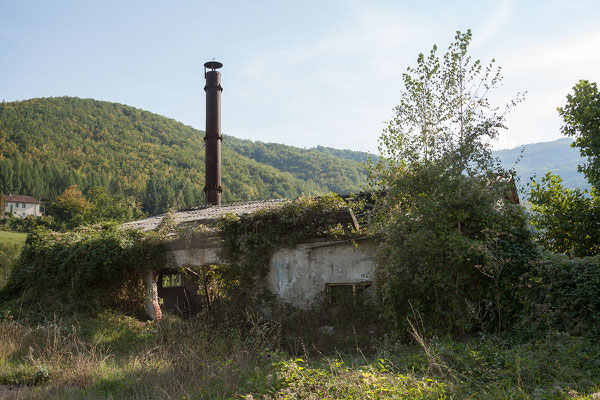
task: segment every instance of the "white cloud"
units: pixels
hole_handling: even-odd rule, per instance
[[[512,144],[521,144],[559,139],[561,136],[560,129],[562,122],[555,108],[564,104],[566,95],[571,91],[573,85],[580,79],[588,79],[592,81],[600,81],[600,54],[597,50],[600,42],[600,29],[573,34],[559,41],[550,41],[524,45],[504,54],[501,58],[504,69],[505,82],[510,82],[511,86],[527,91],[526,101],[516,107],[508,118],[509,130],[504,141],[494,147],[500,148]]]
[[[485,42],[491,38],[504,26],[512,12],[513,6],[512,2],[508,0],[499,1],[498,9],[494,11],[491,19],[485,22],[483,30],[478,32],[472,41],[471,45],[475,47]]]

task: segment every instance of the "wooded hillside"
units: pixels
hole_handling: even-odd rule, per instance
[[[42,98],[0,104],[0,191],[5,193],[26,194],[42,199],[52,199],[70,185],[75,184],[85,192],[95,186],[106,186],[111,193],[136,198],[148,214],[163,212],[175,203],[175,199],[183,188],[182,196],[177,206],[181,208],[204,203],[204,153],[203,132],[168,118],[118,103],[68,97],[55,98]],[[322,194],[330,191],[345,192],[358,189],[365,180],[365,173],[359,162],[352,158],[364,157],[363,153],[349,151],[346,158],[337,157],[329,151],[305,150],[278,144],[267,144],[226,137],[223,146],[223,200],[227,202],[245,200]]]
[[[184,188],[177,206],[183,208],[204,203],[204,132],[157,114],[117,103],[69,97],[59,97],[0,103],[0,192],[31,195],[42,200],[51,200],[73,183],[85,192],[95,186],[107,187],[112,194],[136,199],[148,214],[160,213],[175,204],[176,197]],[[365,152],[335,149],[321,146],[305,149],[280,144],[257,142],[226,136],[223,143],[223,198],[225,202],[322,194],[331,191],[341,193],[359,190],[366,181],[366,173],[361,164],[369,155]],[[534,172],[542,175],[549,170],[562,176],[566,187],[587,187],[583,175],[576,173],[576,165],[582,163],[578,151],[569,147],[570,138],[552,142],[526,145],[523,159],[515,166],[523,185]],[[521,147],[495,152],[506,168],[512,168],[519,155]]]

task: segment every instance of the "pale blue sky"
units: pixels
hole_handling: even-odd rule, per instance
[[[376,152],[377,140],[398,99],[402,88],[401,73],[416,60],[417,53],[428,51],[434,43],[445,49],[453,39],[456,30],[472,29],[474,37],[471,54],[485,62],[494,57],[504,70],[504,86],[493,98],[501,105],[519,91],[528,91],[527,98],[509,115],[508,130],[494,147],[500,148],[560,138],[561,122],[555,108],[565,103],[565,96],[578,79],[600,80],[600,1],[345,1],[105,1],[66,1],[0,0],[0,98],[9,101],[48,96],[74,96],[119,102],[161,114],[203,130],[204,126],[203,63],[213,58],[223,62],[223,133],[238,137],[308,147],[320,145]]]

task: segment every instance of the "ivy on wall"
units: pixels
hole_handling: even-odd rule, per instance
[[[144,299],[143,272],[149,269],[159,269],[164,263],[164,243],[155,232],[146,233],[136,230],[121,230],[115,224],[92,227],[87,227],[63,233],[54,232],[46,229],[38,229],[29,235],[22,253],[11,272],[6,286],[0,293],[0,300],[6,300],[17,297],[28,303],[43,303],[45,310],[50,304],[81,311],[90,312],[105,307],[119,309],[134,314],[142,308]]]
[[[243,295],[251,296],[253,290],[257,288],[258,281],[266,276],[272,255],[279,249],[293,246],[308,239],[323,238],[338,238],[357,234],[352,226],[344,226],[339,221],[340,214],[349,212],[349,205],[336,195],[327,195],[319,198],[301,198],[274,208],[264,209],[250,215],[240,217],[230,214],[221,219],[218,225],[222,235],[224,242],[220,257],[228,263],[225,273],[229,282],[234,282],[238,284]]]
[[[136,230],[124,230],[113,224],[90,226],[62,233],[39,228],[29,235],[22,253],[11,272],[6,285],[0,292],[0,300],[20,299],[31,304],[44,303],[44,309],[53,304],[63,308],[89,312],[108,307],[134,314],[142,309],[144,302],[143,273],[148,270],[159,270],[167,266],[166,249],[169,244],[177,241],[191,248],[194,242],[208,238],[219,238],[223,240],[223,247],[220,255],[227,265],[205,272],[221,287],[218,291],[227,292],[230,288],[242,296],[241,300],[249,300],[260,279],[267,274],[271,257],[276,250],[313,238],[338,238],[355,234],[354,228],[340,223],[340,215],[349,213],[349,205],[334,194],[317,198],[300,198],[274,208],[266,209],[244,216],[227,215],[219,221],[216,227],[177,225],[173,214],[168,214],[156,233]]]

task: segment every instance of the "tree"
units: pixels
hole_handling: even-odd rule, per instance
[[[532,179],[529,197],[533,211],[531,222],[538,230],[538,240],[542,246],[556,253],[569,254],[579,257],[590,256],[600,254],[600,199],[593,191],[591,195],[578,189],[570,190],[564,187],[561,178],[548,172],[539,183]]]
[[[400,104],[395,108],[395,115],[380,138],[379,151],[382,156],[377,171],[394,171],[399,168],[415,168],[435,164],[444,166],[457,172],[471,175],[490,168],[493,161],[487,140],[496,138],[504,124],[505,111],[499,114],[499,108],[491,108],[487,94],[501,84],[500,68],[495,66],[494,59],[486,67],[478,60],[474,60],[466,53],[472,36],[470,29],[466,33],[458,32],[448,50],[441,59],[437,54],[437,46],[434,45],[428,56],[419,53],[416,67],[409,67],[403,78],[405,89],[401,94]],[[521,100],[519,96],[509,106]],[[385,179],[378,173],[378,180]]]
[[[514,314],[519,305],[515,283],[526,267],[526,261],[535,252],[521,207],[510,204],[505,197],[506,184],[511,181],[510,175],[501,170],[491,154],[488,142],[497,136],[504,125],[504,116],[509,107],[520,100],[515,100],[502,112],[490,105],[487,94],[501,83],[500,69],[492,61],[486,67],[478,60],[473,60],[467,52],[472,32],[458,33],[445,54],[440,58],[435,45],[427,57],[420,53],[415,67],[410,67],[403,77],[405,88],[392,120],[381,136],[379,149],[382,156],[377,163],[368,164],[372,187],[384,189],[385,195],[379,196],[373,227],[382,239],[376,258],[378,265],[376,276],[379,298],[383,305],[387,319],[399,328],[406,328],[406,317],[413,311],[419,313],[427,325],[439,332],[468,333],[483,326],[501,328],[501,321]]]
[[[581,79],[573,88],[574,94],[568,94],[566,106],[557,108],[565,123],[561,130],[565,135],[577,138],[571,146],[580,148],[581,155],[587,158],[587,164],[578,166],[578,170],[584,174],[592,186],[592,191],[570,190],[563,187],[560,177],[548,173],[538,182],[533,178],[530,184],[529,200],[532,205],[532,223],[538,230],[537,238],[542,246],[554,252],[573,255],[579,257],[590,256],[600,254],[600,101],[600,96],[596,84]]]
[[[120,196],[108,193],[106,187],[102,186],[94,186],[87,193],[87,197],[93,206],[91,210],[91,218],[93,222],[110,221],[123,222],[142,217],[143,214],[136,205],[134,198],[124,198]]]
[[[586,80],[581,80],[573,87],[574,95],[567,94],[567,104],[563,107],[558,108],[559,113],[563,118],[565,124],[561,129],[562,133],[567,136],[575,137],[575,141],[571,147],[579,147],[582,157],[587,157],[588,164],[578,166],[578,171],[584,173],[590,184],[597,190],[600,190],[600,95],[596,83],[591,83]]]
[[[64,222],[66,227],[70,228],[91,222],[91,212],[93,208],[93,204],[86,199],[76,185],[71,185],[60,195],[55,200],[50,206],[50,214],[53,215],[57,222]]]

